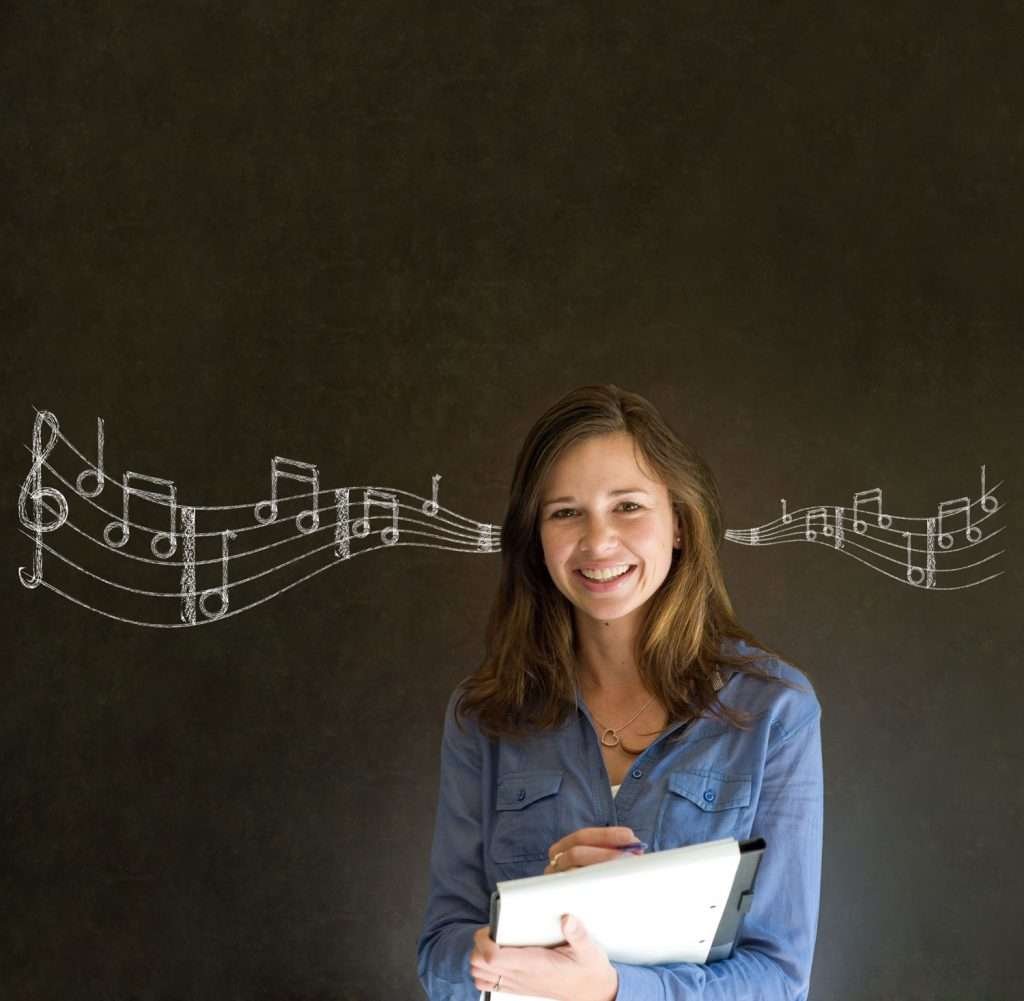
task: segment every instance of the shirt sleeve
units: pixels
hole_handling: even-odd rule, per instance
[[[480,993],[474,986],[469,968],[469,958],[476,929],[490,922],[490,902],[483,862],[481,780],[481,746],[472,721],[463,720],[464,732],[454,723],[454,693],[446,711],[441,752],[439,795],[430,861],[430,885],[424,921],[417,948],[419,979],[430,1001],[478,1001]]]
[[[819,705],[810,716],[788,733],[780,733],[770,741],[757,811],[750,836],[764,838],[767,846],[756,877],[754,897],[750,911],[745,915],[732,958],[705,964],[686,963],[646,966],[613,962],[620,978],[616,1001],[786,1001],[803,1001],[807,996],[818,918],[823,820],[823,788]]]

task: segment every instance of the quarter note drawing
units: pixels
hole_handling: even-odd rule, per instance
[[[729,530],[724,534],[727,540],[749,546],[772,545],[793,542],[823,543],[894,580],[925,590],[958,590],[983,584],[1003,574],[993,563],[1005,550],[992,551],[991,541],[1005,528],[992,518],[1006,506],[995,494],[1002,483],[986,487],[986,465],[980,466],[980,492],[976,500],[967,495],[939,502],[933,513],[920,516],[899,516],[884,510],[882,488],[876,487],[854,492],[851,505],[812,506],[788,512],[786,499],[781,500],[781,516],[766,524],[747,529]]]
[[[912,541],[914,533],[906,531],[902,533],[906,540],[906,581],[913,586],[935,588],[935,518],[927,518],[925,535],[926,539],[924,566],[914,566]]]
[[[438,503],[438,492],[439,484],[441,477],[440,473],[432,475],[432,495],[431,499],[423,504],[422,509],[424,513],[431,517],[435,516],[438,512],[439,508]]]
[[[205,617],[209,620],[220,618],[227,613],[229,606],[228,564],[229,560],[229,541],[238,537],[237,533],[230,530],[221,532],[221,587],[203,590],[199,596],[199,606]],[[212,611],[207,605],[207,600],[212,597],[216,597],[219,601],[218,607]]]
[[[104,421],[98,418],[95,464],[62,433],[54,413],[38,410],[32,429],[31,465],[18,493],[21,530],[33,545],[32,567],[18,567],[20,583],[31,589],[42,587],[86,609],[124,623],[155,628],[187,628],[226,620],[255,608],[339,564],[376,551],[409,546],[463,553],[494,552],[500,550],[500,526],[474,520],[442,506],[438,497],[441,474],[433,474],[429,498],[389,486],[343,486],[325,492],[330,501],[321,506],[321,474],[314,463],[276,456],[271,461],[269,499],[229,505],[183,503],[175,480],[129,471],[113,477],[104,468]],[[284,495],[279,488],[284,480],[298,483],[302,492]],[[59,528],[68,545],[48,544]],[[121,494],[112,505],[100,503],[113,489]],[[361,504],[361,517],[351,519],[351,503]],[[159,524],[147,523],[156,504]]]
[[[102,491],[104,486],[103,437],[103,418],[97,418],[97,459],[95,467],[88,468],[81,472],[76,480],[76,491],[84,498],[96,498]],[[86,479],[91,477],[96,485],[90,490],[86,489],[85,484]]]

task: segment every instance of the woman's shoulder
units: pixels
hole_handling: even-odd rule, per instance
[[[767,713],[775,724],[787,735],[821,716],[821,706],[811,681],[803,671],[777,655],[741,640],[730,640],[730,651],[744,657],[757,657],[753,665],[766,675],[767,679],[732,668],[722,695],[732,707],[761,716]]]
[[[475,714],[466,710],[462,704],[462,697],[468,689],[469,676],[459,681],[452,690],[448,697],[444,714],[444,727],[446,735],[455,732],[463,735],[467,735],[474,739],[479,738],[480,732]]]

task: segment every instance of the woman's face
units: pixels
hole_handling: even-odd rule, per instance
[[[555,585],[579,613],[604,621],[621,618],[643,606],[662,584],[670,569],[673,546],[679,531],[678,517],[672,509],[667,488],[661,481],[649,479],[637,463],[632,435],[622,432],[587,438],[568,449],[551,469],[542,490],[539,524],[545,563]]]

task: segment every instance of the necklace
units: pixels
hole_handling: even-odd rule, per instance
[[[641,753],[643,749],[636,750],[626,747],[622,742],[619,734],[638,718],[641,713],[654,702],[653,695],[628,721],[617,728],[609,727],[592,714],[594,721],[604,728],[599,740],[604,747],[620,747],[627,753],[635,755]]]

